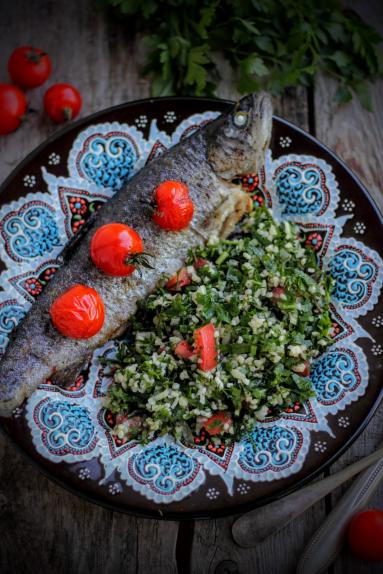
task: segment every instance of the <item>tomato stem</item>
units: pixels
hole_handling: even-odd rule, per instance
[[[62,109],[63,113],[63,116],[65,121],[69,121],[72,119],[73,115],[73,111],[71,107],[66,107]]]
[[[129,255],[125,260],[125,265],[134,265],[140,276],[142,275],[142,269],[140,268],[155,269],[149,262],[148,257],[153,257],[151,254],[143,252],[139,253],[134,253]]]
[[[37,64],[41,62],[42,57],[46,56],[47,54],[43,52],[41,53],[40,53],[34,48],[32,48],[26,55],[27,59],[32,62]]]

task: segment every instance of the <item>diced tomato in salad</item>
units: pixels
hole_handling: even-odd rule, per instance
[[[174,351],[177,356],[184,359],[190,359],[194,354],[195,356],[195,351],[192,347],[187,341],[183,340],[177,344]]]
[[[195,330],[194,335],[195,345],[195,349],[198,356],[198,364],[200,369],[204,371],[209,371],[215,368],[217,364],[217,357],[215,337],[215,329],[214,324],[210,323]]]
[[[216,413],[210,417],[202,421],[202,425],[205,429],[211,436],[223,433],[227,428],[227,427],[232,425],[232,420],[230,414],[226,412],[221,412]],[[224,428],[226,425],[226,429]]]
[[[175,291],[179,291],[185,286],[191,284],[191,277],[186,268],[181,268],[177,273],[173,274],[167,282],[165,286],[168,290]]]
[[[201,268],[209,264],[209,261],[206,259],[198,257],[199,258],[196,258],[193,264],[194,268],[197,269]]]
[[[285,291],[284,287],[280,286],[276,287],[275,287],[272,292],[272,298],[275,303],[285,295]]]

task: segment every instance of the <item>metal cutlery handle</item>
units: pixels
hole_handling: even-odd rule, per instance
[[[297,491],[283,498],[258,509],[249,512],[240,517],[233,525],[232,530],[233,538],[240,547],[251,547],[264,540],[272,534],[280,530],[295,518],[344,482],[383,458],[383,446],[370,455],[343,469],[335,474]]]
[[[383,478],[383,458],[380,461],[372,466],[357,478],[311,539],[305,549],[298,564],[297,574],[319,574],[325,571],[335,558],[339,552],[342,546],[348,523],[352,515],[365,506]]]

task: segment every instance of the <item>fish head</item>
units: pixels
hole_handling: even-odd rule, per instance
[[[258,171],[263,166],[265,154],[270,142],[272,127],[272,105],[270,96],[265,93],[252,93],[241,99],[228,114],[220,117],[217,121],[212,123],[208,147],[208,159],[216,174],[224,180],[232,180],[240,176]]]

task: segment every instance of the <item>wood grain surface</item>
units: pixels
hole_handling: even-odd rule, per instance
[[[51,574],[158,573],[229,574],[242,573],[293,574],[298,558],[306,543],[339,496],[340,492],[317,504],[285,529],[255,549],[242,550],[234,544],[230,531],[234,517],[215,520],[178,523],[131,517],[97,507],[69,493],[47,479],[0,436],[0,573]],[[83,97],[83,116],[115,104],[149,96],[149,82],[139,76],[143,55],[142,42],[132,40],[134,31],[95,12],[92,0],[13,0],[0,3],[0,81],[7,81],[6,62],[14,46],[31,43],[45,49],[54,60],[54,71],[50,83],[69,81],[81,90]],[[374,87],[374,114],[365,112],[357,102],[344,107],[333,106],[334,85],[326,78],[318,77],[313,94],[303,89],[291,90],[286,96],[275,101],[276,113],[313,133],[337,152],[358,174],[378,201],[383,205],[382,151],[383,113],[382,83]],[[10,136],[0,138],[0,182],[4,179],[23,158],[56,129],[41,113],[44,88],[30,92],[30,106],[38,110],[23,128]],[[332,468],[332,472],[372,451],[382,439],[383,413],[381,408],[362,435]],[[345,552],[329,570],[329,574],[376,574],[382,571],[381,567],[363,564]],[[230,71],[222,64],[222,79],[217,90],[218,97],[235,97]],[[381,1],[359,3],[358,8],[377,24]],[[382,507],[382,488],[372,502]]]

